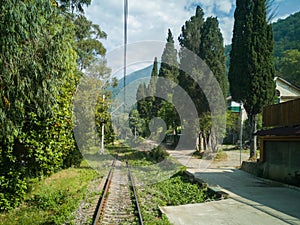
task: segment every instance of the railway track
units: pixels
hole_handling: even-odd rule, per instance
[[[127,224],[138,224],[143,225],[143,222],[133,180],[131,175],[130,168],[127,162],[123,163],[117,159],[115,159],[109,172],[100,198],[94,214],[93,221],[93,225],[120,224],[124,225]]]

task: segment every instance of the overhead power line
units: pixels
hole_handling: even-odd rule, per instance
[[[127,29],[128,11],[128,0],[124,0],[124,73],[123,77],[124,91],[124,112],[125,114],[126,106],[126,76],[127,58]]]

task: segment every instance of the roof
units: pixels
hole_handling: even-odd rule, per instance
[[[274,78],[274,81],[280,81],[285,84],[296,90],[300,92],[300,87],[294,84],[289,82],[289,81],[286,80],[281,77],[278,77],[278,76]]]
[[[256,135],[261,136],[300,136],[300,126],[296,126],[292,127],[282,127],[274,128],[266,130],[261,130],[256,133]]]

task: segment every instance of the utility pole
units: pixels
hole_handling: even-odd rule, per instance
[[[241,101],[240,106],[240,139],[239,137],[240,141],[240,166],[242,163],[242,156],[243,140],[243,105]]]
[[[101,132],[102,136],[101,141],[101,147],[100,154],[104,154],[104,122],[102,122],[102,128]],[[104,105],[105,96],[104,94],[103,97],[103,103]]]

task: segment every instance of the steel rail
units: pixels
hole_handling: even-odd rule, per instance
[[[127,161],[126,160],[126,164],[128,169],[128,174],[129,180],[131,184],[131,186],[134,196],[135,204],[138,214],[139,224],[141,225],[145,224],[143,222],[143,220],[140,207],[139,204],[137,194],[135,187],[134,181],[130,170],[130,167]]]
[[[93,225],[98,225],[101,215],[102,215],[106,200],[109,190],[114,171],[117,158],[117,156],[112,163],[112,167],[109,172],[106,179],[103,189],[103,191],[99,199],[93,218]],[[139,224],[142,225],[144,224],[138,199],[137,193],[135,187],[134,179],[133,179],[132,175],[128,161],[126,161],[126,165],[128,174],[129,185],[133,193],[133,197],[132,201],[137,211],[136,215],[138,218]]]
[[[114,168],[115,168],[116,158],[115,158],[112,164],[112,168],[110,170],[106,179],[106,181],[104,185],[103,191],[100,198],[99,198],[93,218],[93,225],[98,225],[98,222],[100,218],[100,216],[103,210],[105,202],[105,199],[108,193],[109,188],[110,186]]]

